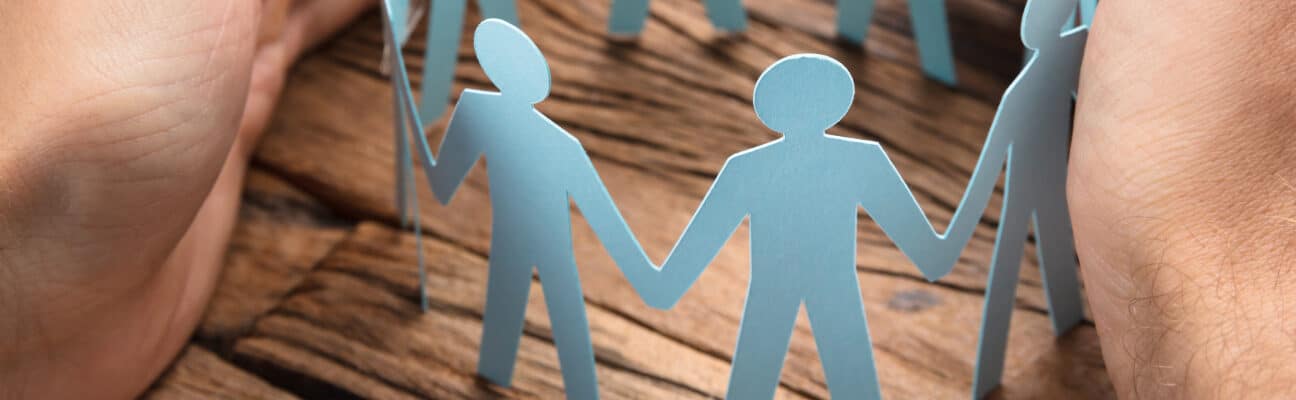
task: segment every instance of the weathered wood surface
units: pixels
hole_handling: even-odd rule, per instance
[[[156,386],[153,398],[174,398],[228,375],[246,374],[293,395],[311,398],[559,398],[562,388],[539,280],[534,281],[513,388],[496,387],[475,376],[490,233],[488,162],[477,166],[450,207],[439,206],[418,178],[432,311],[418,312],[415,238],[398,229],[393,194],[390,87],[378,68],[382,42],[378,17],[372,13],[300,64],[292,75],[269,134],[259,149],[223,280],[194,341],[205,349],[190,350]],[[778,58],[800,52],[824,53],[842,61],[857,79],[856,107],[832,133],[882,142],[936,224],[943,228],[963,192],[1001,92],[1019,64],[1021,52],[1016,32],[1022,1],[949,0],[961,85],[951,89],[921,77],[903,0],[880,0],[866,51],[833,39],[834,2],[825,0],[749,0],[750,31],[734,37],[714,34],[698,1],[654,0],[643,37],[632,42],[610,40],[605,36],[606,0],[520,0],[521,23],[549,58],[554,93],[538,108],[582,140],[617,203],[653,258],[663,259],[728,155],[776,138],[752,113],[750,94],[758,73]],[[604,398],[676,398],[723,397],[748,277],[746,229],[742,228],[676,308],[666,313],[643,305],[579,216],[572,221]],[[860,224],[858,270],[884,392],[888,398],[966,398],[969,393],[986,273],[1000,202],[997,196],[953,275],[930,284],[864,215]],[[1028,249],[1014,315],[1001,398],[1112,398],[1092,323],[1057,339],[1051,332],[1032,250]],[[805,314],[799,319],[778,390],[780,398],[823,398],[829,396]],[[454,89],[491,87],[474,61],[470,42],[476,13],[470,8]],[[406,50],[415,81],[421,66],[422,36],[418,34]],[[436,144],[445,121],[434,122],[428,137]],[[227,368],[193,367],[218,362]]]
[[[148,399],[265,399],[286,400],[298,398],[290,393],[278,388],[251,374],[238,368],[209,351],[195,345],[189,345],[182,352],[169,370],[155,383],[153,388],[144,397]]]
[[[259,169],[253,169],[247,177],[239,220],[232,238],[222,273],[222,282],[217,289],[196,334],[197,338],[223,347],[248,330],[257,317],[267,312],[280,302],[284,296],[304,279],[306,273],[339,242],[353,223],[335,216],[310,196],[277,177]]]

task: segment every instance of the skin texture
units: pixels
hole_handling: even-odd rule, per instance
[[[140,394],[175,355],[192,332],[212,292],[236,214],[243,177],[257,139],[265,127],[290,65],[303,51],[343,25],[369,4],[362,0],[310,1],[48,1],[12,0],[0,7],[0,88],[0,192],[0,376],[0,398],[128,398]]]
[[[1103,0],[1096,15],[1085,58],[1077,108],[1068,191],[1084,281],[1109,372],[1122,398],[1296,398],[1296,274],[1296,155],[1296,67],[1296,37],[1291,34],[1296,18],[1296,2],[1280,1],[1199,0],[1188,7],[1175,0]]]

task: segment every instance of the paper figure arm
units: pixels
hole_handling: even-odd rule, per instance
[[[995,132],[999,129],[1003,129],[1004,125],[997,123],[993,124],[963,196],[944,235],[947,247],[953,254],[942,254],[931,274],[923,273],[930,280],[939,279],[952,269],[959,255],[970,240],[981,217],[984,213],[1007,158],[1011,144],[1003,140],[1010,135]]]
[[[989,192],[983,196],[974,189],[984,189],[976,184],[984,185],[985,178],[978,180],[985,172],[973,177],[974,182],[964,196],[964,201],[956,212],[944,234],[938,233],[932,225],[893,163],[880,146],[871,143],[866,149],[864,157],[858,158],[865,164],[855,169],[864,175],[861,180],[867,183],[867,190],[863,190],[860,203],[874,220],[903,253],[911,259],[928,280],[934,281],[949,273],[971,236],[989,197]],[[989,189],[993,190],[995,179],[988,179]]]
[[[471,108],[473,104],[464,104],[473,95],[466,90],[457,104],[449,122],[438,154],[442,155],[435,168],[426,172],[429,183],[438,200],[443,204],[448,204],[476,161],[484,153],[485,147],[483,140],[479,135],[488,134],[483,129],[473,129],[476,119],[474,115],[465,115],[465,113],[478,112],[473,110],[465,111],[466,108]]]
[[[733,163],[732,157],[719,175],[662,267],[657,272],[654,283],[643,285],[649,289],[641,292],[646,303],[655,308],[664,309],[672,308],[697,279],[736,230],[747,214],[746,203],[740,188],[740,178],[725,173]]]
[[[644,296],[651,288],[642,286],[651,282],[657,268],[648,257],[621,214],[587,154],[577,146],[572,167],[571,180],[567,183],[569,194],[605,248],[631,284],[640,295]]]
[[[399,7],[408,7],[408,3],[401,0],[388,0],[383,2],[385,40],[393,45],[394,49],[386,54],[387,60],[394,68],[391,78],[394,91],[394,97],[396,136],[396,151],[398,155],[397,174],[397,187],[398,209],[404,224],[409,216],[406,202],[409,188],[405,179],[412,173],[408,135],[412,134],[415,139],[416,150],[420,153],[420,162],[429,178],[436,164],[425,135],[423,120],[419,117],[416,104],[411,91],[410,81],[404,66],[403,52],[399,50],[402,46],[396,27],[404,23],[403,18],[407,10]],[[394,14],[402,15],[398,19]]]

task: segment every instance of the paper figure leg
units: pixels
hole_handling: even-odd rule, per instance
[[[748,293],[732,365],[726,397],[730,399],[772,399],[779,381],[782,368],[802,298],[790,287],[779,285],[786,282],[763,282],[753,275]]]
[[[516,26],[520,25],[515,0],[478,0],[478,6],[484,18],[497,18],[508,22]]]
[[[649,8],[649,0],[613,0],[610,13],[609,22],[609,32],[614,35],[631,36],[635,36],[641,33],[648,15]]]
[[[466,0],[431,0],[431,5],[428,15],[428,22],[421,89],[422,96],[419,108],[419,118],[429,124],[440,118],[447,108],[456,65],[458,58],[458,51],[466,4]]]
[[[996,241],[987,288],[974,377],[973,396],[978,399],[982,398],[999,384],[1003,369],[1005,352],[1023,252],[1027,234],[1029,210],[1018,207],[1014,202],[1022,198],[1021,194],[1012,192],[1012,184],[1010,180],[1009,187],[1005,196],[1003,210]]]
[[[740,32],[745,30],[747,17],[740,0],[705,0],[706,10],[709,18],[715,27],[720,30],[730,32]]]
[[[397,153],[395,158],[396,192],[396,206],[399,214],[402,227],[409,227],[413,217],[409,208],[410,193],[412,170],[412,162],[409,147],[409,140],[407,129],[405,108],[400,106],[402,100],[402,90],[393,77],[393,101],[395,112],[395,126],[394,145]]]
[[[1078,6],[1077,9],[1072,11],[1070,16],[1067,18],[1067,22],[1062,31],[1065,32],[1073,29],[1085,23],[1080,19],[1079,12],[1081,11]]]
[[[569,255],[552,262],[544,263],[538,267],[540,279],[557,349],[567,399],[598,399],[598,392],[594,356],[583,296],[578,275],[578,270],[573,258]]]
[[[867,38],[871,23],[874,6],[874,0],[837,0],[837,16],[838,36],[857,44],[863,44]]]
[[[811,327],[827,379],[828,387],[833,398],[852,399],[881,399],[869,332],[858,281],[853,265],[848,265],[841,275],[819,283],[817,292],[809,295],[806,300],[806,309],[811,323]]]
[[[1039,265],[1054,331],[1058,336],[1071,329],[1083,319],[1083,301],[1079,289],[1078,270],[1071,222],[1065,196],[1064,181],[1059,181],[1059,187],[1049,191],[1045,202],[1035,213],[1035,228]]]
[[[531,263],[509,256],[509,247],[496,245],[501,242],[497,240],[492,243],[490,259],[487,297],[483,320],[483,332],[478,364],[478,373],[492,382],[504,386],[510,385],[524,322],[525,314],[531,282]]]
[[[927,76],[939,80],[948,85],[956,84],[955,64],[949,34],[945,4],[945,0],[909,0],[911,19],[923,69]]]

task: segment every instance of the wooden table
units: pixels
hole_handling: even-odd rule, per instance
[[[416,238],[400,226],[394,207],[391,88],[379,68],[382,38],[378,16],[373,12],[296,66],[269,133],[255,158],[221,284],[193,341],[149,395],[154,398],[218,397],[313,398],[560,398],[562,383],[538,280],[533,287],[513,387],[497,387],[475,376],[491,221],[485,167],[474,170],[450,207],[439,206],[419,177],[431,310],[422,314],[417,302]],[[904,0],[879,0],[873,28],[865,49],[835,40],[833,0],[747,0],[751,28],[737,37],[714,33],[697,0],[655,0],[643,37],[635,42],[613,41],[605,35],[607,0],[519,0],[522,25],[549,58],[554,93],[538,108],[582,140],[628,220],[654,259],[663,260],[728,155],[778,137],[759,123],[750,106],[754,79],[772,62],[791,53],[814,52],[833,56],[850,68],[859,89],[853,110],[831,133],[882,142],[940,229],[946,224],[965,187],[1001,93],[1020,65],[1022,51],[1016,33],[1024,0],[949,0],[961,84],[952,89],[920,76]],[[592,330],[602,394],[606,398],[710,398],[723,397],[748,275],[746,227],[742,228],[676,308],[666,313],[643,305],[578,215],[574,220],[576,249]],[[860,222],[858,269],[885,396],[896,399],[968,398],[988,264],[1000,202],[997,196],[953,275],[930,284],[866,217]],[[1113,398],[1091,321],[1058,339],[1051,331],[1032,249],[1028,250],[1016,301],[1001,398]],[[801,314],[777,392],[780,398],[826,398],[828,394],[807,319]],[[454,87],[492,88],[472,57],[471,32],[480,16],[470,7]],[[419,32],[406,51],[417,84],[423,41]],[[444,120],[430,127],[430,140],[439,142]]]

